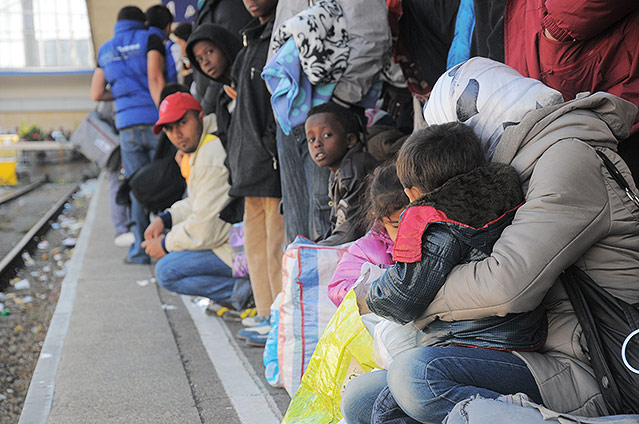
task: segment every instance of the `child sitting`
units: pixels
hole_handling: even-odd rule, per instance
[[[356,116],[346,108],[330,102],[310,108],[305,124],[305,128],[310,156],[317,165],[330,168],[331,174],[329,180],[329,193],[330,197],[332,232],[319,243],[326,245],[338,245],[355,240],[366,233],[363,204],[366,192],[366,177],[376,166],[376,160],[365,151],[360,139],[360,125]]]
[[[393,254],[396,264],[371,284],[364,302],[357,300],[362,314],[372,311],[379,316],[404,324],[412,321],[422,331],[418,333],[416,341],[419,346],[450,346],[429,349],[462,349],[466,347],[490,348],[486,352],[539,349],[545,341],[547,330],[545,310],[540,306],[530,312],[472,320],[449,322],[438,320],[425,324],[420,318],[443,284],[452,268],[461,263],[480,260],[490,255],[494,244],[512,220],[518,207],[524,200],[517,171],[508,165],[495,163],[485,164],[479,140],[471,128],[458,122],[433,125],[412,134],[399,151],[397,162],[398,176],[411,203],[401,216]],[[382,422],[381,416],[394,416],[398,422],[417,422],[406,416],[389,390],[386,370],[361,375],[349,382],[341,403],[343,414],[347,422]],[[397,372],[393,361],[388,374],[398,373],[400,382],[410,380],[412,376],[404,375],[401,366]],[[419,349],[415,349],[403,353],[400,359]]]
[[[398,176],[411,203],[402,216],[392,257],[397,263],[371,285],[366,302],[371,311],[378,315],[403,324],[418,320],[444,283],[449,271],[458,264],[482,259],[490,255],[493,245],[512,220],[518,207],[524,199],[517,171],[508,165],[493,163],[485,164],[479,141],[470,127],[457,122],[428,127],[413,134],[400,150],[397,161]],[[544,310],[541,306],[531,312],[469,321],[444,322],[438,320],[428,324],[420,344],[429,345],[455,344],[511,350],[536,350],[543,344],[546,334],[546,319]],[[414,322],[418,328],[424,328],[424,323]]]
[[[397,234],[400,215],[409,202],[403,191],[403,188],[397,176],[395,164],[393,164],[376,168],[373,173],[368,191],[369,221],[372,221],[372,226],[368,233],[351,245],[341,258],[336,270],[328,287],[328,295],[335,305],[339,306],[347,293],[358,279],[363,263],[369,263],[389,267],[394,264],[392,257],[392,252]]]

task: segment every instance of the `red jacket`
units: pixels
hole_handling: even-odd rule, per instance
[[[504,25],[505,63],[525,76],[534,78],[561,92],[565,100],[571,100],[580,92],[605,91],[625,99],[639,106],[639,2],[631,0],[508,0],[506,8]],[[632,128],[632,134],[639,132],[639,122],[636,118]],[[557,41],[550,39],[543,34],[545,28]]]

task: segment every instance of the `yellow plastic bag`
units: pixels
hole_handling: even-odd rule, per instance
[[[290,403],[282,424],[325,424],[336,423],[341,419],[340,404],[343,392],[350,380],[359,375],[376,368],[373,351],[373,339],[361,320],[354,293],[351,289],[324,331],[311,358],[307,369],[303,376],[300,386]]]

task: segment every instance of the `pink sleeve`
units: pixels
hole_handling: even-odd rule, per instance
[[[361,256],[365,253],[358,247],[357,242],[346,251],[338,264],[332,279],[328,287],[328,296],[335,305],[339,306],[346,294],[355,283],[360,275],[361,266],[367,261],[366,258]]]
[[[361,268],[364,263],[371,263],[377,265],[385,265],[392,264],[392,259],[389,253],[386,252],[387,246],[372,233],[370,232],[356,241],[344,254],[337,267],[328,288],[328,295],[331,300],[336,306],[340,305],[347,292],[353,287],[360,275]]]

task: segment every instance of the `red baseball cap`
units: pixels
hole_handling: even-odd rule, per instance
[[[181,119],[189,110],[202,111],[202,108],[200,104],[191,94],[182,92],[177,92],[166,97],[161,103],[159,109],[159,120],[154,124],[153,129],[154,134],[157,135],[161,132],[165,124],[175,122]]]

